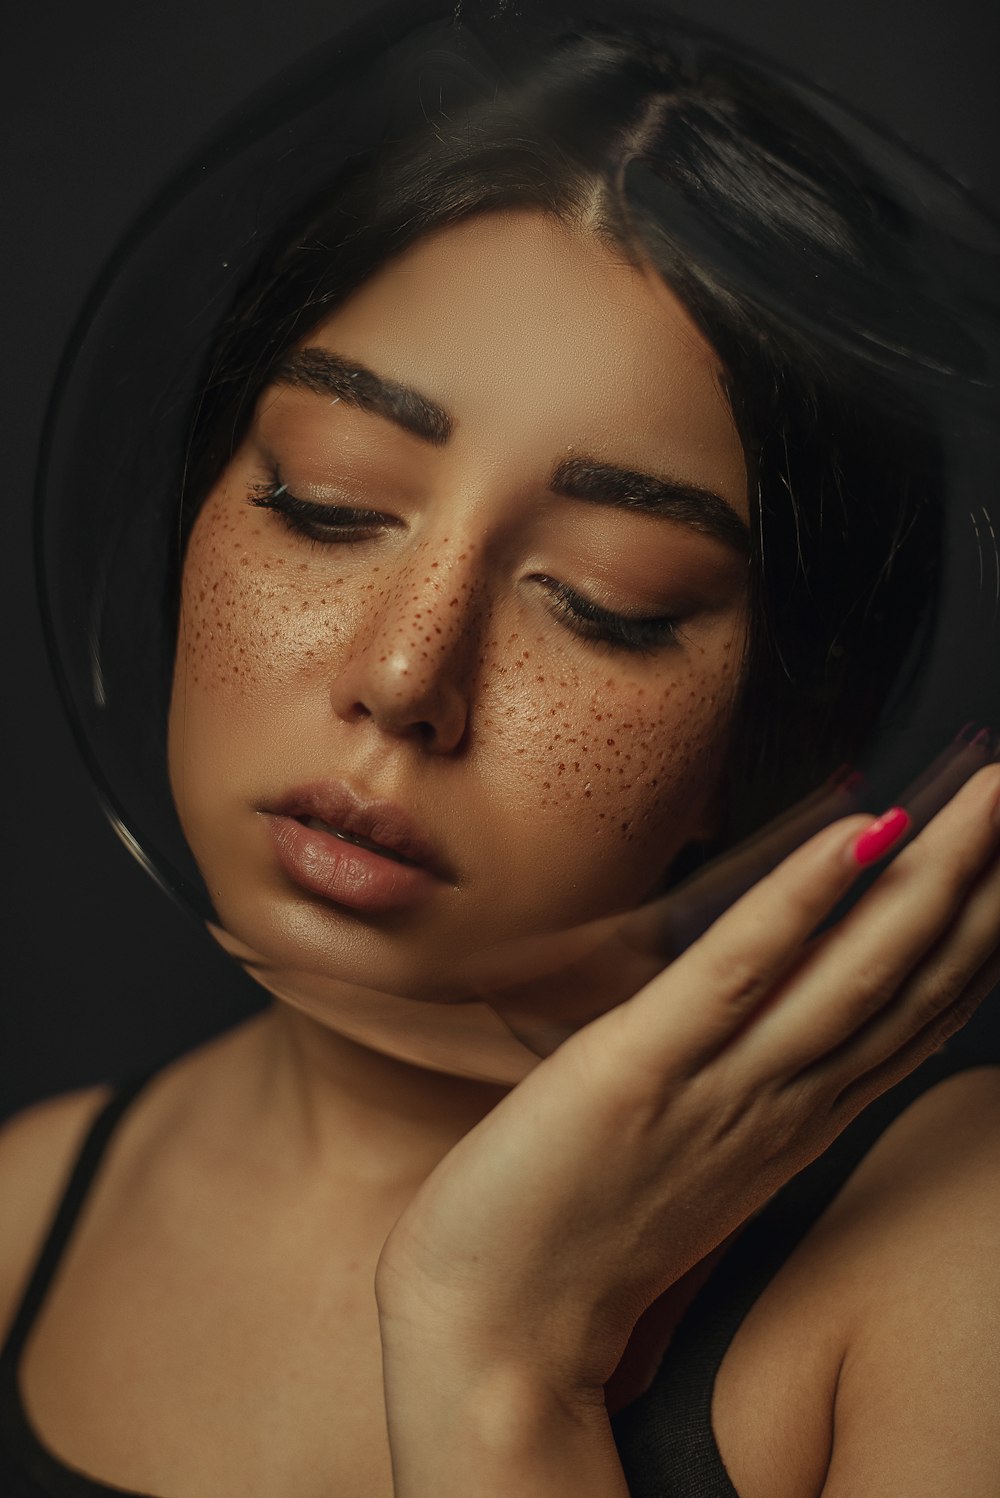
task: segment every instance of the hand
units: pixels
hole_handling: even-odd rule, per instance
[[[580,1030],[547,1058],[444,1158],[398,1221],[383,1249],[375,1281],[388,1360],[397,1348],[438,1349],[472,1369],[520,1370],[536,1385],[583,1404],[601,1396],[641,1312],[827,1146],[870,1100],[905,1076],[963,1023],[1000,974],[1000,765],[977,773],[883,873],[845,918],[818,937],[814,934],[860,873],[852,849],[872,819],[853,815],[822,830],[737,901],[687,951],[632,998]]]
[[[617,913],[579,928],[515,942],[483,960],[477,991],[522,1044],[544,1058],[586,1023],[628,999],[705,932],[726,908],[816,832],[859,808],[865,777],[854,774],[838,776],[743,842],[664,895],[634,910]],[[987,760],[992,748],[988,732],[969,725],[902,794],[898,801],[911,815],[911,838]]]

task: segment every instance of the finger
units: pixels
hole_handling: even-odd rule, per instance
[[[919,1056],[940,1045],[965,1024],[1000,977],[1000,857],[996,858],[974,889],[950,931],[916,967],[892,1004],[858,1035],[845,1054],[832,1056],[820,1068],[839,1081],[844,1091],[850,1088],[859,1072],[863,1076],[904,1065],[908,1069],[911,1050]]]
[[[992,758],[994,744],[990,732],[984,728],[976,729],[974,723],[966,726],[956,739],[899,797],[899,804],[905,806],[911,815],[911,839],[957,794],[957,791]]]
[[[667,1046],[677,1067],[697,1070],[737,1036],[788,970],[802,959],[804,944],[857,878],[863,868],[853,853],[858,838],[876,819],[858,814],[841,820],[817,834],[749,890],[716,921],[711,930],[618,1011],[626,1031],[632,1031],[638,1051],[657,1061],[661,1046]]]
[[[891,1006],[923,958],[962,917],[974,886],[995,858],[1000,840],[1000,766],[989,766],[980,771],[898,857],[847,915],[817,942],[795,974],[794,993],[772,1005],[747,1037],[747,1059],[752,1061],[754,1052],[780,1075],[811,1067],[849,1040]],[[914,1033],[921,1023],[911,1012],[899,1027]]]
[[[971,1019],[984,1001],[994,994],[1000,984],[1000,950],[997,950],[955,1000],[932,1018],[897,1050],[840,1089],[832,1111],[841,1129],[869,1103],[907,1076],[937,1051]]]
[[[858,773],[849,773],[814,792],[737,847],[726,852],[664,896],[646,904],[623,919],[620,937],[637,951],[655,954],[665,959],[679,956],[733,903],[792,852],[825,827],[857,810],[865,778]]]
[[[792,851],[824,827],[857,809],[865,784],[863,774],[842,773],[734,849],[724,854],[665,896],[640,908],[622,927],[622,937],[638,950],[657,953],[665,958],[678,955],[707,930],[720,914]],[[896,801],[910,812],[912,826],[906,836],[911,839],[989,759],[994,746],[989,731],[969,724]]]

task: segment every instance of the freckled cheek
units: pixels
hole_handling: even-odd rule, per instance
[[[233,517],[225,505],[207,502],[190,540],[183,576],[181,620],[178,642],[177,678],[185,686],[231,704],[242,698],[259,703],[297,676],[346,632],[341,591],[345,579],[327,565],[321,566],[290,551],[286,555],[262,536],[262,523],[254,517]]]
[[[732,709],[738,652],[726,642],[664,655],[660,661],[616,664],[610,652],[596,666],[563,652],[554,661],[551,640],[509,637],[506,657],[495,640],[492,663],[484,661],[482,721],[487,750],[509,789],[509,802],[537,832],[548,826],[554,839],[566,830],[600,838],[605,849],[617,843],[634,858],[648,841],[652,865],[662,858],[664,836],[676,836],[681,843],[694,834],[705,803],[714,787]]]

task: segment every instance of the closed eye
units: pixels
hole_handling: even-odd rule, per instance
[[[393,523],[391,517],[373,510],[305,500],[289,493],[286,486],[276,482],[253,486],[248,497],[250,504],[276,512],[290,530],[322,544],[343,543],[369,538],[373,533]]]
[[[585,638],[637,653],[647,653],[677,643],[679,620],[672,616],[640,617],[622,615],[607,611],[560,582],[544,575],[538,575],[537,580],[543,583],[554,605],[556,614],[569,623],[574,632]]]
[[[536,574],[536,580],[542,583],[551,600],[553,614],[577,636],[600,645],[646,655],[678,642],[679,620],[673,616],[638,617],[619,614],[604,609],[563,583],[544,574]],[[378,532],[396,523],[392,517],[373,510],[305,500],[293,495],[276,478],[271,483],[252,486],[248,496],[250,504],[276,513],[288,529],[319,545],[348,544],[369,539]]]

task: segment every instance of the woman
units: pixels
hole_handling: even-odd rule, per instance
[[[823,929],[869,868],[907,834],[907,813],[856,814],[841,779],[751,846],[677,889],[679,875],[766,821],[861,746],[933,610],[941,457],[919,397],[892,379],[902,348],[943,366],[965,348],[954,324],[908,285],[904,327],[871,290],[908,272],[909,225],[823,125],[763,82],[626,29],[539,36],[526,64],[496,36],[501,63],[461,52],[460,101],[356,159],[282,230],[224,321],[205,368],[187,455],[165,739],[172,797],[202,880],[214,934],[275,997],[262,1014],[137,1085],[61,1097],[13,1121],[1,1163],[16,1215],[3,1244],[5,1453],[12,1492],[322,1494],[737,1492],[743,1495],[905,1493],[989,1491],[1000,1457],[991,1425],[997,1349],[983,1313],[996,1291],[998,1090],[995,1069],[925,1069],[848,1129],[863,1107],[933,1053],[995,981],[1000,927],[1000,775],[986,734],[968,734],[945,759],[958,792],[841,920]],[[821,287],[825,339],[768,302],[786,257]],[[944,1292],[953,1343],[942,1380],[920,1310]],[[718,1349],[706,1413],[669,1394]],[[60,1223],[37,1259],[65,1171],[79,1157]],[[938,781],[907,802],[918,819]],[[773,870],[710,922],[750,878]]]

